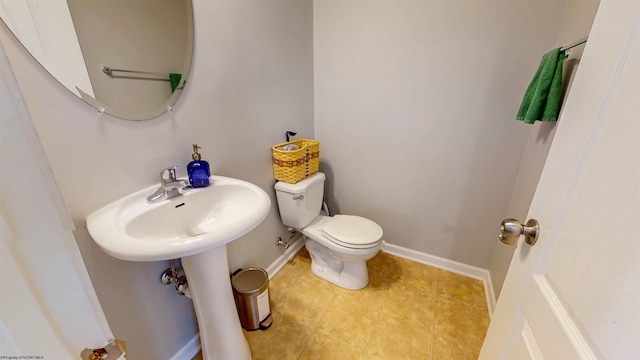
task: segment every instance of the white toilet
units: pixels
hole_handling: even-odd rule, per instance
[[[315,275],[340,287],[352,290],[357,290],[366,287],[369,279],[365,261],[375,256],[381,247],[383,231],[379,225],[372,221],[363,217],[346,215],[325,216],[321,214],[323,198],[325,175],[319,172],[295,184],[291,184],[279,181],[274,185],[281,217],[284,224],[299,231],[304,235],[305,245],[312,259],[311,270]]]

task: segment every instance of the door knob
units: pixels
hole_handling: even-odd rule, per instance
[[[504,243],[508,245],[512,245],[516,243],[516,241],[520,235],[524,235],[526,243],[533,246],[536,243],[540,229],[539,222],[535,219],[531,219],[527,221],[526,225],[524,225],[519,221],[515,219],[504,219],[501,224],[499,239]]]

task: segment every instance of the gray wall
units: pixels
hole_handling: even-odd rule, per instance
[[[528,134],[533,127],[514,120],[522,97],[542,54],[551,49],[559,30],[564,1],[515,1],[490,0],[478,1],[405,0],[393,1],[317,0],[314,4],[314,52],[315,126],[317,138],[321,140],[321,153],[330,183],[330,206],[344,213],[358,214],[371,218],[383,227],[385,240],[390,243],[485,269],[491,264],[499,226],[509,202]]]
[[[213,1],[195,0],[195,49],[190,79],[173,112],[148,121],[138,122],[124,121],[105,115],[98,117],[95,110],[72,95],[36,64],[2,26],[0,39],[10,61],[67,207],[77,228],[74,234],[108,320],[115,335],[126,341],[131,359],[157,358],[164,359],[174,354],[196,334],[197,328],[190,300],[177,295],[173,289],[160,284],[159,277],[169,262],[140,263],[120,261],[110,257],[98,248],[87,233],[84,218],[93,211],[122,196],[158,182],[159,171],[166,166],[179,165],[179,176],[186,176],[185,166],[191,159],[191,143],[199,143],[204,160],[209,160],[214,173],[249,180],[273,195],[270,145],[284,141],[285,130],[297,130],[301,136],[313,137],[312,2],[295,0],[263,1]],[[288,234],[280,221],[274,196],[271,214],[256,230],[229,246],[230,269],[246,266],[269,266],[283,251],[274,245],[276,237]]]

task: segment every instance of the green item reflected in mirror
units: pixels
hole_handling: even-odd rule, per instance
[[[180,74],[171,73],[170,75],[169,73],[169,78],[171,86],[172,94],[177,89],[180,84],[180,81],[182,77],[182,75]]]

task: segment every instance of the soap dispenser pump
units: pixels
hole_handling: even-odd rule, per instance
[[[187,169],[189,181],[192,187],[196,188],[209,186],[210,167],[207,161],[201,160],[201,156],[197,149],[202,149],[197,144],[193,144],[193,148],[192,161],[187,165]]]

